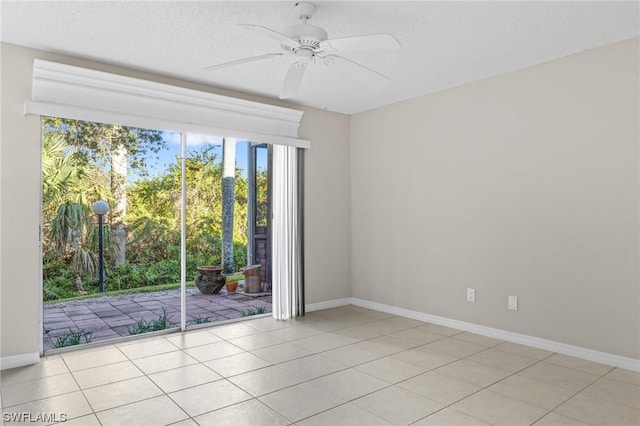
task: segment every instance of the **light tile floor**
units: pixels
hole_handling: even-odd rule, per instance
[[[309,313],[304,317],[286,322],[263,318],[176,334],[158,336],[49,356],[37,365],[2,371],[0,389],[4,425],[21,413],[58,415],[67,417],[66,426],[113,425],[305,425],[455,425],[596,425],[635,426],[640,425],[640,373],[624,370],[456,330],[352,306],[347,306]]]

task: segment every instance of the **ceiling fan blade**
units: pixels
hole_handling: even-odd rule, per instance
[[[291,65],[285,77],[285,79],[279,95],[279,99],[286,99],[294,97],[297,94],[307,67],[307,63],[303,61],[297,61]]]
[[[210,71],[228,67],[235,66],[240,64],[262,60],[276,57],[283,56],[283,53],[269,53],[267,54],[245,58],[233,61],[215,65],[209,66],[201,69],[204,71]]]
[[[342,52],[362,51],[381,50],[391,50],[401,48],[401,46],[397,39],[390,34],[375,34],[371,35],[357,36],[350,37],[331,39],[320,42],[320,46],[324,51],[329,53]]]
[[[285,45],[297,47],[301,44],[296,40],[284,34],[264,26],[249,24],[238,24],[241,26],[249,28],[258,33],[276,40],[280,43]]]
[[[337,71],[342,76],[348,79],[365,84],[373,89],[378,90],[384,88],[391,80],[386,76],[365,66],[347,59],[343,57],[335,55],[331,55],[323,58],[323,63],[327,66]]]

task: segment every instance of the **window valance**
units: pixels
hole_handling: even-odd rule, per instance
[[[311,142],[298,138],[298,129],[303,112],[298,110],[276,106],[114,74],[59,63],[36,59],[33,66],[32,99],[25,102],[25,114],[33,114],[108,123],[140,128],[221,136],[252,141],[309,148]]]

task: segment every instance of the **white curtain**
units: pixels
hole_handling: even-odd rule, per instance
[[[303,150],[291,146],[273,145],[272,150],[272,276],[273,316],[277,319],[287,319],[304,314],[303,257],[302,211],[303,203],[302,178],[303,172]]]

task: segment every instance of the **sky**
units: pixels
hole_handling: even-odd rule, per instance
[[[149,176],[155,176],[166,170],[169,164],[175,164],[176,158],[180,156],[181,148],[180,133],[166,132],[161,132],[163,138],[166,143],[167,148],[152,156],[159,158],[148,159]],[[187,156],[190,151],[197,151],[207,144],[217,145],[215,151],[218,157],[218,161],[222,161],[222,137],[192,134],[187,134]],[[236,167],[241,168],[241,175],[247,177],[248,159],[248,151],[249,141],[238,140],[236,143]],[[140,178],[135,173],[131,173],[129,180],[134,181]]]

